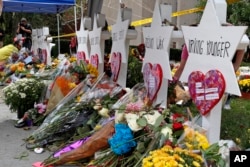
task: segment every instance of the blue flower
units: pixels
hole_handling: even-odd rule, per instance
[[[136,146],[136,142],[133,140],[134,138],[133,134],[131,130],[128,126],[129,125],[123,124],[116,124],[115,127],[115,134],[108,140],[109,144],[110,145],[113,152],[118,155],[122,155],[128,153],[132,148]]]

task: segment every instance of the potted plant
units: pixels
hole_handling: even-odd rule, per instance
[[[240,90],[242,95],[241,97],[246,99],[250,99],[250,78],[243,78],[238,81]]]

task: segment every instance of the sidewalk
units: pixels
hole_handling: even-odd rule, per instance
[[[37,154],[33,151],[28,150],[25,148],[25,144],[23,140],[24,139],[35,130],[36,127],[33,127],[29,130],[25,130],[21,128],[15,128],[14,126],[17,115],[16,113],[12,113],[2,100],[2,90],[1,92],[2,87],[0,87],[0,133],[0,148],[1,146],[0,153],[0,161],[1,167],[32,167],[32,164],[39,161],[41,162],[45,159],[48,158],[51,153],[52,152],[46,151],[40,154]]]

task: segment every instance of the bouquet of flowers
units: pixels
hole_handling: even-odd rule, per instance
[[[250,79],[248,78],[243,79],[245,78],[243,78],[238,81],[239,87],[241,91],[241,92],[248,93],[250,92]]]
[[[201,155],[197,154],[194,153],[188,150],[177,147],[174,148],[170,146],[166,145],[160,149],[155,150],[151,152],[150,152],[149,156],[145,157],[143,160],[142,166],[145,167],[149,167],[166,166],[164,165],[168,164],[167,166],[171,167],[176,166],[188,166],[201,167],[203,163],[203,159]]]
[[[84,126],[85,124],[90,127],[97,122],[103,116],[97,111],[95,111],[94,107],[96,104],[96,99],[102,99],[108,96],[114,97],[113,96],[119,95],[122,89],[121,87],[112,89],[112,90],[108,89],[108,91],[104,88],[100,88],[98,87],[107,82],[103,77],[101,80],[97,80],[98,84],[95,85],[94,88],[88,90],[87,80],[85,80],[80,88],[81,91],[74,91],[70,99],[70,96],[66,96],[46,118],[39,128],[35,131],[26,139],[28,144],[33,142],[40,143],[45,143],[47,144],[50,139],[56,136],[63,136],[64,143],[70,138],[64,134],[67,132],[72,131],[73,134],[70,135],[71,140],[76,130],[80,125]],[[79,93],[81,93],[81,98],[78,98]],[[83,89],[86,92],[82,92]],[[107,98],[110,99],[112,98]]]
[[[15,83],[11,83],[2,90],[4,95],[4,101],[10,108],[10,110],[18,112],[18,118],[22,118],[25,112],[29,109],[34,107],[34,103],[39,101],[42,91],[44,88],[44,83],[41,81],[36,79],[28,78],[24,78],[17,80]]]
[[[115,111],[115,134],[107,140],[110,148],[104,150],[100,150],[98,154],[93,161],[88,165],[97,166],[141,166],[142,160],[149,152],[155,149],[162,147],[166,141],[172,139],[172,125],[166,122],[165,119],[169,113],[167,109],[159,108],[159,105],[153,106],[148,101],[146,90],[143,84],[137,84],[114,104],[111,109]]]
[[[51,86],[50,90],[51,90],[50,96],[46,111],[46,115],[54,109],[54,108],[73,88],[89,75],[90,75],[95,78],[98,76],[98,71],[95,67],[90,64],[83,64],[81,61],[80,65],[74,64],[69,65],[69,66],[68,70],[70,71],[63,75],[57,76],[54,82]],[[81,78],[80,76],[81,74]]]
[[[76,132],[73,136],[70,141],[64,142],[68,144],[60,148],[55,154],[44,161],[45,165],[52,164],[63,164],[69,162],[74,162],[94,155],[95,152],[100,150],[100,149],[108,147],[108,139],[112,136],[114,129],[114,122],[113,113],[109,109],[123,94],[122,88],[118,85],[114,83],[111,79],[104,76],[101,80],[98,79],[97,83],[87,92],[83,94],[79,103],[80,105],[87,104],[82,110],[91,111],[87,122],[83,122],[81,127],[77,128]],[[72,142],[72,138],[75,139]]]

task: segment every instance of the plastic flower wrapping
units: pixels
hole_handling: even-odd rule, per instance
[[[47,114],[51,112],[60,101],[77,85],[82,81],[88,77],[88,75],[91,75],[91,77],[95,78],[98,76],[98,72],[96,68],[90,64],[86,64],[82,62],[81,61],[79,65],[75,62],[74,62],[68,65],[66,69],[61,68],[65,71],[59,74],[61,75],[56,76],[56,77],[49,87],[50,93],[50,95],[48,103],[45,114],[47,115]],[[66,64],[70,63],[67,61],[65,61],[65,65]]]
[[[18,80],[14,83],[11,83],[2,90],[4,95],[4,101],[10,108],[10,110],[15,111],[21,110],[22,111],[26,112],[28,109],[33,108],[35,102],[38,102],[41,97],[41,94],[43,90],[45,85],[44,85],[43,81],[35,79],[29,78],[23,78]]]
[[[164,145],[165,141],[172,138],[172,125],[167,123],[164,118],[168,115],[168,110],[163,109],[158,107],[159,105],[152,106],[148,101],[147,94],[146,90],[143,84],[137,84],[116,102],[111,108],[111,109],[115,111],[115,132],[112,137],[108,139],[109,148],[103,150],[99,150],[96,155],[93,161],[87,165],[98,166],[141,166],[143,157],[144,157],[151,151],[155,149],[160,148]]]
[[[113,105],[116,100],[120,97],[122,93],[122,89],[119,85],[115,84],[108,78],[103,76],[98,78],[96,82],[95,82],[90,85],[88,78],[81,83],[66,96],[60,102],[52,112],[45,118],[44,122],[40,125],[38,129],[33,132],[26,140],[28,145],[35,143],[38,145],[47,144],[45,145],[53,144],[57,138],[57,141],[64,141],[61,143],[60,150],[68,144],[72,143],[89,136],[100,129],[109,122],[113,120],[112,115],[114,115],[110,112],[103,114],[98,110],[103,110],[103,108],[109,108],[109,105]],[[99,107],[97,111],[94,106],[98,104]]]

